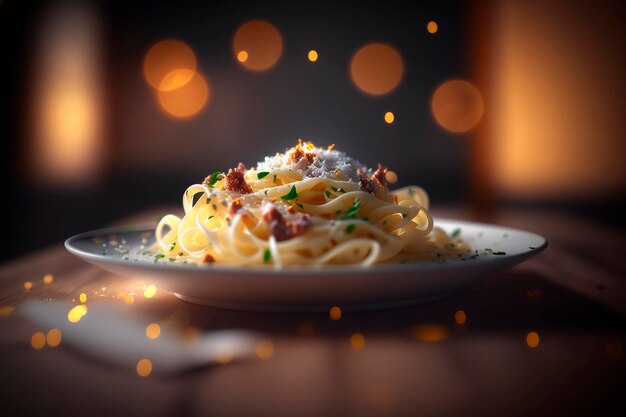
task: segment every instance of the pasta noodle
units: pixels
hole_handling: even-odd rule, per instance
[[[428,196],[422,188],[413,185],[390,192],[385,181],[386,168],[380,165],[376,171],[366,168],[357,161],[332,148],[324,149],[299,141],[297,146],[259,163],[256,168],[246,169],[242,164],[226,173],[214,172],[203,183],[191,185],[183,195],[184,217],[167,214],[157,224],[155,250],[173,262],[185,261],[239,265],[316,266],[335,264],[363,265],[408,260],[435,259],[469,250],[466,243],[433,226],[433,220],[428,210]]]

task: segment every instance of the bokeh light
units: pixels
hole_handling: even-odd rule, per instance
[[[438,30],[438,24],[434,21],[429,21],[427,24],[427,31],[431,34],[435,34]]]
[[[87,295],[85,293],[81,293],[79,296],[79,301],[84,304],[85,302],[86,304],[87,299]]]
[[[47,344],[51,347],[56,347],[60,344],[62,339],[62,335],[60,330],[56,328],[53,328],[48,332],[46,336],[46,340]]]
[[[160,326],[156,323],[150,323],[146,328],[146,336],[150,339],[156,339],[160,336],[161,330]]]
[[[45,274],[43,278],[43,283],[47,285],[52,283],[54,280],[54,278],[52,274]]]
[[[248,59],[248,53],[245,51],[241,51],[237,53],[237,59],[238,61],[243,63],[244,62]]]
[[[28,281],[24,282],[24,289],[29,290],[31,290],[33,287],[33,285],[31,281]]]
[[[469,131],[479,123],[483,115],[484,109],[483,99],[479,90],[472,84],[464,80],[449,80],[437,87],[432,97],[431,104],[432,114],[439,125],[446,130],[455,133],[461,133]]]
[[[310,50],[308,53],[308,60],[312,62],[316,62],[318,59],[318,52],[315,50]]]
[[[195,71],[191,78],[187,83],[172,90],[167,90],[159,89],[158,96],[159,103],[164,111],[170,115],[179,118],[189,118],[199,113],[205,106],[209,100],[210,90],[208,83],[202,75]],[[178,79],[181,72],[188,73],[191,71],[182,69],[184,70],[176,70],[169,74],[163,79],[162,84],[172,85],[177,83],[172,79]],[[186,77],[182,75],[182,80]]]
[[[466,314],[463,310],[460,310],[456,311],[454,316],[455,320],[456,323],[460,325],[465,324],[467,319]]]
[[[272,342],[267,340],[263,341],[261,341],[256,347],[256,353],[259,358],[265,360],[270,359],[273,355],[274,350],[274,346]]]
[[[340,320],[342,316],[342,312],[341,308],[337,306],[334,306],[330,308],[329,313],[330,318],[335,321]]]
[[[530,348],[534,348],[538,347],[540,342],[540,338],[538,333],[534,331],[530,331],[526,336],[526,343]]]
[[[365,338],[363,334],[361,333],[355,333],[351,335],[350,340],[351,347],[356,350],[360,350],[364,348],[365,344]]]
[[[1,306],[0,309],[0,316],[5,316],[9,315],[14,311],[14,307],[10,306]]]
[[[398,179],[398,177],[396,173],[394,171],[388,170],[385,174],[385,178],[388,183],[393,184],[397,183]]]
[[[283,42],[280,33],[276,27],[268,22],[260,20],[254,20],[246,23],[239,27],[235,34],[233,42],[233,49],[234,55],[242,66],[253,71],[263,71],[267,70],[275,65],[281,57],[283,48]],[[240,59],[244,56],[240,53],[245,51],[247,55],[244,60]]]
[[[415,326],[412,330],[413,337],[420,341],[433,342],[437,342],[445,340],[449,337],[449,330],[445,327],[439,325],[427,324]]]
[[[136,366],[136,371],[138,375],[142,377],[146,377],[150,375],[152,371],[153,365],[152,367],[152,362],[148,359],[143,359],[139,360]]]
[[[171,89],[177,87],[167,83],[163,84],[162,82],[166,76],[174,71],[183,69],[191,71],[178,73],[178,77],[183,77],[178,81],[183,85],[190,81],[197,68],[197,61],[194,51],[186,44],[177,40],[164,40],[153,45],[145,56],[143,69],[146,80],[154,89]],[[185,81],[184,77],[189,77]]]
[[[395,117],[394,113],[390,112],[386,112],[384,116],[384,119],[386,123],[391,124],[394,122],[395,118]]]
[[[391,92],[398,86],[402,79],[404,72],[404,64],[403,59],[399,52],[393,47],[387,44],[381,43],[373,43],[361,47],[354,55],[351,60],[349,70],[350,76],[356,87],[367,94],[376,95],[383,95]]]
[[[45,345],[46,341],[46,337],[44,333],[42,332],[35,332],[31,337],[31,346],[35,349],[42,349]]]

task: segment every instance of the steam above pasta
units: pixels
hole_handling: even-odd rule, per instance
[[[242,164],[226,173],[214,172],[200,184],[191,185],[183,195],[184,217],[168,214],[157,225],[155,250],[174,262],[185,261],[239,265],[307,266],[338,264],[361,265],[408,260],[434,259],[469,250],[464,242],[433,226],[433,220],[428,210],[428,196],[421,187],[411,186],[392,191],[388,189],[385,177],[387,169],[380,164],[376,170],[368,168],[340,151],[316,147],[310,142],[299,142],[296,146],[258,163],[256,167],[248,169]]]

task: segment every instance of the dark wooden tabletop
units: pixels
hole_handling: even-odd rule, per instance
[[[521,228],[546,236],[550,247],[537,257],[506,272],[484,277],[478,284],[440,301],[401,309],[343,314],[340,320],[333,320],[326,314],[275,314],[222,310],[184,303],[162,288],[150,299],[135,291],[132,312],[160,323],[173,318],[201,332],[234,328],[255,330],[270,338],[272,349],[259,359],[229,362],[178,374],[139,376],[135,369],[113,366],[77,350],[63,340],[58,347],[32,348],[31,339],[34,333],[51,330],[27,320],[19,311],[25,300],[61,300],[76,304],[81,293],[87,294],[87,304],[130,302],[125,298],[143,283],[100,270],[68,254],[60,244],[0,266],[0,410],[2,415],[123,416],[209,415],[214,416],[387,416],[626,415],[626,325],[626,233],[567,213],[544,211],[507,211],[490,220],[494,223]],[[154,219],[157,208],[122,221],[128,223]],[[434,214],[454,218],[467,217],[460,211],[442,210]],[[52,282],[45,284],[45,275],[52,274]]]

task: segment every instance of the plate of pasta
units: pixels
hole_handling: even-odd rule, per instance
[[[489,273],[513,266],[540,252],[548,245],[544,238],[533,233],[491,225],[431,218],[427,193],[415,185],[392,190],[388,187],[397,178],[383,164],[371,169],[333,147],[323,148],[299,140],[297,145],[248,168],[242,163],[226,171],[213,171],[200,183],[189,186],[183,194],[183,214],[165,214],[156,225],[111,228],[84,233],[68,239],[65,244],[70,252],[103,268],[122,275],[145,278],[170,290],[183,300],[216,307],[270,311],[320,311],[336,305],[348,310],[383,308],[408,305],[439,298]]]

